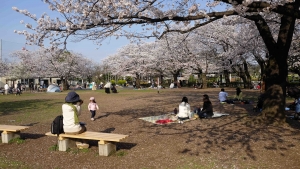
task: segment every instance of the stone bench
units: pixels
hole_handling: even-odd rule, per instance
[[[3,131],[1,135],[2,141],[2,143],[9,143],[10,140],[14,138],[20,137],[20,131],[29,128],[28,126],[23,126],[7,125],[0,125],[0,131]]]
[[[102,156],[108,156],[112,153],[116,151],[116,147],[115,143],[120,141],[125,138],[129,136],[127,135],[118,134],[110,133],[106,133],[96,132],[86,131],[86,132],[79,134],[74,135],[72,134],[59,134],[59,136],[55,135],[57,134],[53,134],[50,132],[48,132],[44,135],[50,136],[54,136],[58,137],[58,145],[59,151],[67,151],[68,147],[69,149],[70,142],[69,138],[77,139],[96,140],[98,140],[99,155]]]

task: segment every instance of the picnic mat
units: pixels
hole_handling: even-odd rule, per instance
[[[152,116],[139,118],[139,119],[156,124],[163,124],[178,123],[177,117],[174,116],[176,115],[169,113],[167,114],[165,114],[157,116]],[[214,112],[214,116],[211,117],[214,118],[230,115],[228,114],[216,112]],[[187,122],[193,120],[197,119],[196,118],[192,118],[190,119],[185,120],[182,122]]]

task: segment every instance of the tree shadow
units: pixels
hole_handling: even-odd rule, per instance
[[[144,111],[144,109],[124,110],[113,113],[115,115],[127,116],[128,122],[137,123],[136,127],[138,131],[133,132],[132,135],[136,132],[147,133],[148,138],[161,138],[157,140],[163,140],[163,138],[176,139],[180,138],[185,140],[185,147],[178,151],[179,153],[194,156],[199,156],[202,154],[211,154],[216,151],[226,154],[227,152],[238,151],[235,153],[242,153],[246,154],[243,160],[250,159],[255,161],[258,160],[259,152],[255,146],[256,146],[260,143],[264,144],[263,149],[267,151],[280,151],[281,156],[285,156],[287,151],[295,146],[284,139],[285,136],[292,135],[293,131],[284,127],[266,126],[255,126],[249,127],[244,124],[250,118],[255,118],[255,116],[249,116],[246,114],[242,116],[238,116],[238,111],[233,115],[226,116],[218,118],[195,120],[181,124],[175,123],[167,125],[159,125],[141,120],[137,122],[138,118],[143,117],[163,114],[166,112],[150,110],[156,106],[150,106],[149,111]]]
[[[21,132],[20,135],[21,138],[24,139],[38,139],[46,136],[43,134],[36,134],[24,132]]]
[[[51,100],[46,100],[45,98],[44,100],[38,99],[40,100],[36,99],[34,100],[26,100],[10,102],[1,102],[0,105],[0,116],[2,116],[19,113],[23,113],[23,110],[26,109],[36,109],[38,104],[43,104],[47,108],[52,109],[50,108],[54,106],[52,105],[57,103],[49,102]],[[61,102],[56,102],[59,103]]]
[[[105,133],[110,133],[116,129],[114,128],[108,128],[102,131],[99,131]]]

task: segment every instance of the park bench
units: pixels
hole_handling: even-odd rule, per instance
[[[23,126],[7,125],[0,125],[0,131],[4,131],[1,134],[2,139],[2,143],[8,143],[11,139],[15,138],[20,137],[20,131],[29,128],[28,126]]]
[[[74,135],[72,134],[59,134],[59,136],[56,135],[58,134],[53,134],[50,132],[48,132],[44,135],[50,136],[54,136],[58,137],[58,145],[59,151],[67,151],[67,148],[68,150],[70,144],[69,141],[70,138],[92,140],[96,140],[98,141],[99,155],[102,156],[108,156],[112,153],[116,151],[116,147],[115,143],[120,141],[125,138],[129,136],[127,135],[118,134],[110,133],[106,133],[96,132],[86,131],[86,132],[79,134]]]

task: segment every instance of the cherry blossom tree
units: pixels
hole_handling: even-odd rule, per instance
[[[264,102],[263,112],[261,118],[257,118],[256,122],[271,123],[283,123],[285,120],[284,110],[285,106],[286,84],[286,79],[288,71],[287,60],[290,47],[295,26],[295,21],[300,18],[300,0],[261,0],[256,1],[252,0],[230,0],[208,1],[207,7],[213,8],[221,3],[229,5],[224,11],[218,12],[214,10],[211,12],[201,9],[199,4],[194,0],[176,0],[178,1],[151,0],[147,1],[141,0],[132,1],[128,0],[117,1],[103,0],[79,0],[75,1],[65,0],[45,0],[51,10],[56,11],[62,14],[63,18],[57,18],[53,19],[45,13],[39,18],[25,10],[21,10],[14,7],[13,9],[35,20],[37,24],[36,27],[26,22],[25,26],[34,31],[33,33],[26,31],[16,31],[17,33],[25,35],[28,43],[37,44],[43,46],[46,39],[49,39],[51,44],[54,48],[60,45],[66,45],[69,38],[73,37],[78,41],[85,39],[94,40],[101,45],[102,40],[109,36],[144,37],[160,37],[169,32],[175,32],[186,33],[227,16],[236,15],[250,20],[254,22],[268,50],[268,57],[264,80],[265,80],[267,98]],[[279,28],[277,32],[272,32],[269,23],[268,17],[270,14],[280,20],[278,24]],[[129,28],[133,25],[145,26],[145,30],[138,32],[130,32]],[[173,29],[173,25],[180,22],[184,23],[186,26],[179,29]]]
[[[52,77],[60,77],[63,84],[63,88],[67,88],[67,80],[70,78],[86,78],[91,75],[92,68],[94,64],[80,54],[72,52],[61,50],[51,50],[43,48],[38,49],[40,50],[34,51],[25,51],[27,50],[14,51],[11,55],[17,58],[13,67],[9,72],[9,76],[17,78],[29,78]]]
[[[110,66],[109,67],[110,72],[114,75],[119,75],[132,74],[136,81],[136,87],[140,89],[140,79],[143,74],[146,75],[147,73],[147,62],[146,64],[147,58],[147,53],[142,49],[144,45],[140,45],[130,44],[125,46],[117,52],[117,54],[110,56],[102,62],[106,65]]]
[[[8,74],[6,73],[9,71],[10,65],[9,67],[10,63],[6,60],[2,61],[1,59],[0,61],[0,74],[4,76]]]
[[[300,75],[300,40],[299,42],[300,36],[300,26],[299,21],[295,29],[298,30],[294,32],[293,40],[289,55],[288,62],[289,67],[289,71],[293,72],[294,73],[298,74],[299,77]]]

